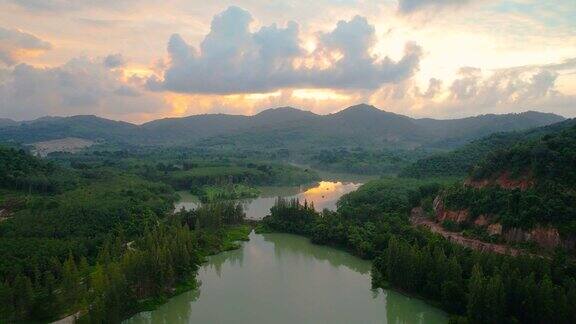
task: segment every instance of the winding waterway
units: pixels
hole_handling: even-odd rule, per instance
[[[245,242],[240,249],[211,256],[206,264],[199,270],[198,279],[201,283],[200,288],[174,297],[154,311],[141,313],[126,321],[125,324],[158,323],[358,323],[447,323],[447,317],[445,313],[421,301],[389,290],[371,290],[370,271],[370,262],[360,259],[340,250],[311,244],[307,238],[288,234],[260,234],[250,233],[250,242]]]
[[[261,193],[258,198],[243,200],[247,219],[260,219],[267,215],[274,204],[277,197],[292,198],[297,198],[301,201],[306,201],[314,203],[316,210],[320,211],[326,208],[331,210],[335,210],[337,201],[343,194],[356,190],[362,183],[351,181],[335,181],[321,181],[310,186],[280,187],[259,187]],[[198,199],[186,192],[178,192],[181,197],[180,202],[176,204],[176,209],[184,208],[187,209],[193,209],[199,204]]]
[[[249,242],[245,242],[240,249],[209,257],[208,262],[201,267],[197,277],[201,284],[200,288],[174,297],[154,311],[141,313],[128,320],[124,324],[157,323],[167,324],[188,323],[430,323],[447,323],[447,314],[417,299],[408,297],[393,291],[371,288],[370,263],[341,250],[311,244],[307,238],[286,234],[256,234],[252,232]],[[311,186],[289,187],[262,187],[260,197],[244,201],[247,218],[260,219],[268,214],[277,197],[296,198],[312,202],[317,210],[328,209],[335,210],[338,199],[343,195],[358,188],[367,179],[342,181],[330,178]],[[195,208],[199,200],[184,192],[180,192],[181,200],[175,208]]]

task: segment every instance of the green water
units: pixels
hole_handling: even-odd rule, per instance
[[[139,314],[124,322],[128,324],[145,323],[335,323],[447,323],[447,317],[445,313],[419,300],[386,290],[372,290],[370,280],[370,262],[362,260],[340,250],[311,244],[306,238],[287,234],[259,234],[251,233],[249,242],[244,243],[241,249],[223,253],[210,257],[208,262],[199,270],[198,278],[201,283],[200,289],[174,297],[154,311]]]

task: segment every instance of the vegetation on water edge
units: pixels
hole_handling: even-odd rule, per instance
[[[251,227],[244,225],[242,206],[226,199],[255,194],[251,186],[266,184],[293,184],[313,181],[318,177],[313,171],[288,165],[259,162],[237,155],[221,156],[178,148],[161,150],[139,148],[113,151],[92,150],[77,155],[53,154],[50,161],[39,160],[18,149],[0,148],[0,321],[48,321],[79,312],[86,323],[114,323],[137,311],[150,308],[182,290],[195,286],[194,273],[207,255],[239,247],[237,241],[246,239]],[[560,251],[547,258],[503,256],[472,251],[456,245],[426,230],[413,228],[407,217],[412,207],[421,206],[430,212],[434,196],[443,193],[446,207],[452,209],[470,208],[472,215],[492,214],[506,226],[532,226],[537,223],[555,224],[564,233],[576,233],[574,219],[575,128],[557,134],[548,135],[495,152],[472,170],[472,180],[492,180],[507,171],[512,178],[529,175],[536,184],[524,190],[507,190],[493,186],[477,189],[450,184],[454,179],[385,178],[367,183],[357,191],[343,196],[336,212],[317,212],[306,202],[279,200],[259,226],[258,231],[283,231],[305,235],[315,243],[341,247],[361,257],[373,260],[373,282],[376,287],[392,287],[426,299],[455,315],[453,321],[478,323],[527,322],[576,323],[576,267],[572,258]],[[351,150],[340,155],[333,150],[317,157],[333,167],[368,172],[373,168],[394,166],[394,156]],[[206,203],[193,210],[173,213],[174,188],[204,193]],[[466,235],[481,237],[484,233],[467,229]],[[471,161],[453,161],[457,170]],[[381,165],[369,166],[379,159],[385,161]],[[447,166],[438,163],[437,170]]]
[[[0,183],[0,322],[51,321],[72,314],[81,314],[81,322],[98,323],[115,323],[140,310],[147,309],[183,290],[195,287],[195,271],[208,255],[238,247],[237,240],[246,240],[250,227],[242,225],[244,217],[242,206],[231,202],[219,202],[204,204],[195,210],[173,213],[173,205],[176,199],[175,191],[166,184],[140,174],[142,167],[129,167],[120,163],[107,160],[109,155],[91,157],[90,162],[72,159],[69,163],[54,163],[32,157],[22,151],[11,149],[0,149],[1,178],[7,180]]]
[[[346,249],[361,257],[373,259],[373,284],[377,287],[392,287],[427,299],[454,315],[452,321],[462,323],[500,323],[513,322],[539,323],[551,321],[562,323],[573,323],[576,319],[576,305],[571,302],[576,296],[576,264],[563,253],[559,252],[549,259],[526,256],[515,257],[474,251],[455,244],[426,230],[412,227],[408,219],[409,210],[436,195],[441,188],[440,184],[381,180],[376,180],[341,198],[337,212],[325,211],[317,214],[308,204],[280,199],[262,223],[264,230],[297,233],[309,237],[314,243],[333,245]]]
[[[261,192],[256,188],[241,184],[227,184],[219,186],[207,185],[200,187],[195,187],[189,191],[190,193],[196,196],[203,202],[212,202],[220,200],[234,200],[252,198],[257,198]]]

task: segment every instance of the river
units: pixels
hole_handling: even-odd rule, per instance
[[[258,187],[261,193],[258,198],[243,200],[246,218],[251,219],[260,219],[267,215],[274,204],[277,197],[292,198],[297,198],[303,202],[304,200],[314,203],[316,210],[320,211],[326,208],[331,210],[335,210],[338,199],[343,195],[349,192],[356,190],[362,183],[358,181],[348,181],[326,180],[307,186],[277,187]],[[178,193],[182,199],[176,205],[177,210],[183,207],[186,209],[193,209],[200,203],[196,197],[186,192],[182,191]]]
[[[324,246],[313,245],[304,237],[287,234],[256,234],[252,232],[249,242],[245,242],[240,249],[211,256],[206,264],[200,268],[197,279],[202,283],[199,289],[176,296],[154,311],[141,313],[126,321],[125,324],[156,323],[174,324],[181,323],[433,323],[447,323],[447,314],[417,299],[408,297],[390,290],[371,289],[370,263],[343,251]]]
[[[389,290],[371,289],[370,262],[356,257],[346,252],[329,247],[311,244],[307,238],[286,234],[256,234],[252,232],[249,241],[244,243],[240,249],[209,257],[208,262],[201,267],[197,277],[201,284],[200,288],[174,297],[154,311],[141,313],[128,320],[124,324],[157,323],[173,324],[182,323],[447,323],[447,314],[421,301]],[[313,202],[317,210],[328,209],[335,210],[338,199],[343,195],[358,188],[366,180],[325,178],[326,180],[310,186],[290,187],[261,187],[261,197],[244,201],[247,218],[259,219],[268,214],[277,196],[296,198]],[[197,199],[185,192],[180,192],[181,200],[175,208],[194,208],[198,203]]]

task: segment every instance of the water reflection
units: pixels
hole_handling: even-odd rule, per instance
[[[210,257],[208,263],[199,270],[198,278],[202,283],[200,289],[177,296],[153,312],[141,313],[126,322],[130,324],[143,323],[446,323],[447,319],[444,313],[420,301],[391,291],[370,289],[370,263],[339,250],[311,244],[307,239],[295,235],[279,234],[259,235],[252,233],[249,242],[244,243],[242,248]]]
[[[307,240],[300,237],[287,234],[279,235],[275,234],[262,234],[263,239],[274,244],[274,252],[277,259],[281,260],[285,258],[289,260],[296,258],[303,258],[305,262],[314,262],[314,260],[326,261],[333,267],[337,267],[344,266],[352,270],[362,274],[369,274],[371,267],[370,262],[353,257],[351,258],[349,254],[337,249],[312,244]]]
[[[242,267],[244,260],[244,253],[237,253],[238,251],[230,251],[215,255],[210,257],[209,262],[204,265],[201,269],[201,271],[214,271],[219,278],[223,277],[222,276],[222,268],[225,263],[230,266],[235,267]]]
[[[319,211],[325,209],[335,210],[337,201],[343,194],[356,190],[362,183],[334,181],[322,181],[311,186],[279,187],[260,187],[261,193],[260,198],[244,200],[246,214],[248,219],[260,219],[267,215],[270,209],[274,205],[276,197],[296,198],[314,203],[315,209]],[[176,209],[184,208],[189,209],[195,208],[199,202],[197,198],[186,192],[180,192],[181,200],[176,206]]]

